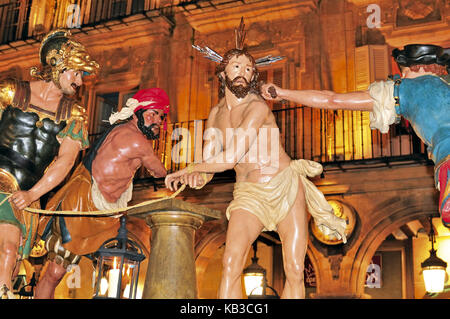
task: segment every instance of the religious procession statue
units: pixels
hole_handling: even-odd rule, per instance
[[[165,181],[167,187],[172,190],[177,189],[180,183],[196,188],[202,187],[211,180],[214,173],[234,169],[236,173],[236,181],[233,194],[234,198],[226,210],[226,215],[229,220],[223,262],[223,269],[218,298],[242,298],[241,275],[250,247],[262,231],[277,231],[281,237],[286,280],[282,297],[287,298],[305,298],[303,277],[304,261],[308,241],[307,210],[311,214],[318,226],[328,235],[345,240],[346,220],[337,217],[323,195],[308,178],[321,174],[322,166],[318,163],[305,160],[292,160],[285,152],[280,142],[279,131],[273,114],[259,92],[257,67],[275,62],[281,58],[271,56],[255,59],[244,46],[245,33],[243,19],[240,27],[236,32],[236,47],[226,52],[223,57],[208,47],[193,46],[217,64],[216,73],[220,81],[219,103],[211,109],[205,129],[222,132],[204,143],[203,163],[192,163],[186,168],[168,175]],[[258,149],[267,151],[272,156],[265,158],[251,155],[258,154]],[[217,136],[222,136],[219,147],[211,141],[218,140]]]
[[[89,145],[86,113],[84,108],[72,97],[83,82],[82,78],[85,73],[95,74],[100,66],[90,56],[82,44],[75,39],[68,30],[57,29],[47,34],[41,42],[39,53],[40,67],[33,67],[30,74],[37,79],[29,82],[16,79],[5,79],[0,82],[0,181],[2,205],[0,207],[0,281],[1,295],[11,297],[11,280],[19,269],[20,261],[28,256],[36,238],[38,222],[38,216],[23,210],[28,207],[39,207],[39,199],[62,182],[72,167],[80,150],[86,149]]]
[[[66,184],[49,200],[46,209],[52,211],[77,211],[85,214],[80,216],[55,216],[42,218],[39,225],[46,225],[45,230],[39,232],[45,240],[49,258],[47,270],[36,286],[35,299],[53,299],[55,289],[67,271],[68,265],[80,263],[81,256],[92,254],[109,238],[115,237],[119,227],[119,217],[91,216],[84,213],[99,211],[107,212],[116,209],[126,208],[128,203],[132,199],[133,185],[133,178],[137,170],[143,165],[154,177],[166,177],[166,171],[153,148],[153,141],[159,138],[161,126],[165,127],[166,117],[169,111],[169,99],[165,91],[159,88],[141,89],[127,101],[126,106],[121,111],[110,116],[110,126],[93,144]],[[129,217],[126,222],[129,233],[145,244],[149,236],[145,219]]]
[[[263,95],[266,99],[288,100],[308,106],[318,108],[358,110],[370,111],[370,128],[378,129],[383,133],[387,133],[390,125],[398,121],[402,116],[409,121],[415,132],[428,147],[429,156],[435,164],[434,174],[436,187],[440,192],[438,207],[444,225],[450,228],[450,78],[450,49],[428,44],[410,44],[401,49],[394,49],[392,54],[403,74],[391,80],[375,82],[370,85],[367,91],[352,92],[339,94],[329,91],[305,90],[290,90],[280,88],[273,84],[265,84],[262,89]]]

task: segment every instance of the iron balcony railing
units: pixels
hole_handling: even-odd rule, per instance
[[[242,2],[238,0],[172,0],[168,1],[154,0],[61,0],[47,1],[44,5],[42,1],[28,0],[6,0],[0,2],[0,50],[4,45],[7,49],[10,42],[40,40],[45,33],[56,28],[72,28],[97,27],[102,24],[108,27],[108,22],[115,20],[126,23],[127,17],[141,14],[143,19],[151,19],[157,16],[164,16],[170,21],[176,7],[186,11],[195,10],[201,10],[207,7],[217,8],[226,7],[232,4],[236,5]]]
[[[159,15],[170,17],[173,13],[174,6],[181,6],[188,1],[182,0],[163,1],[157,0],[94,0],[88,1],[82,0],[64,1],[55,1],[43,8],[41,3],[38,3],[32,0],[11,0],[9,1],[0,1],[0,45],[6,45],[14,41],[38,40],[47,32],[52,29],[59,28],[80,28],[88,26],[91,27],[113,20],[120,20],[138,14],[143,14],[155,12]],[[41,18],[43,9],[47,10],[45,20]]]

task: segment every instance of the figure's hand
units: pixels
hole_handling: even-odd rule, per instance
[[[272,83],[266,83],[261,86],[261,93],[263,97],[267,100],[281,101],[282,100],[279,96],[279,93],[281,89],[279,87]]]
[[[165,179],[165,183],[166,187],[175,192],[178,188],[178,184],[184,184],[189,186],[193,188],[200,187],[206,182],[202,176],[200,172],[187,173],[186,168],[177,172],[167,175]]]
[[[201,186],[206,182],[202,176],[201,173],[197,172],[193,172],[193,173],[186,174],[181,177],[181,182],[184,184],[186,184],[192,188],[200,187]]]
[[[165,184],[168,189],[172,191],[176,191],[178,189],[178,185],[179,183],[184,184],[182,181],[182,177],[187,174],[187,172],[186,168],[183,169],[178,171],[171,174],[168,174],[165,179]]]
[[[9,198],[9,202],[19,209],[22,210],[28,207],[29,207],[30,204],[36,200],[32,195],[30,191],[18,191],[13,193],[11,197]]]

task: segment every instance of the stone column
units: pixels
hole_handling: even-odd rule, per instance
[[[210,209],[176,199],[169,199],[131,210],[128,214],[137,217],[145,218],[152,231],[150,243],[151,248],[143,295],[143,299],[192,299],[197,298],[197,287],[194,254],[194,238],[195,232],[206,220],[217,219],[221,217],[220,211]]]

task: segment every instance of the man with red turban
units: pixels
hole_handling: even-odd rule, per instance
[[[126,106],[120,112],[112,114],[109,120],[112,125],[92,146],[67,183],[49,200],[46,209],[65,211],[94,211],[115,209],[125,207],[132,197],[133,186],[132,182],[136,171],[143,165],[155,177],[166,177],[166,171],[153,149],[152,140],[159,138],[160,127],[169,111],[169,99],[164,90],[157,88],[139,90],[132,98],[128,99]],[[104,241],[117,235],[120,219],[111,217],[63,217],[52,216],[50,222],[47,216],[45,222],[41,220],[40,225],[46,225],[45,230],[39,232],[46,243],[49,262],[47,270],[36,286],[35,298],[53,298],[55,289],[71,264],[77,264],[82,256],[95,252]],[[141,234],[148,231],[145,221],[131,216],[126,223],[129,231],[139,238]]]
[[[161,89],[157,88],[152,89],[140,90],[131,98],[127,100],[126,105],[120,112],[112,114],[109,120],[111,125],[120,120],[124,120],[129,118],[135,114],[140,118],[142,118],[141,114],[146,110],[150,109],[157,110],[155,109],[162,110],[164,117],[168,114],[169,110],[169,99],[165,91]],[[166,123],[164,120],[164,129],[166,129]],[[142,125],[140,128],[142,129]]]

